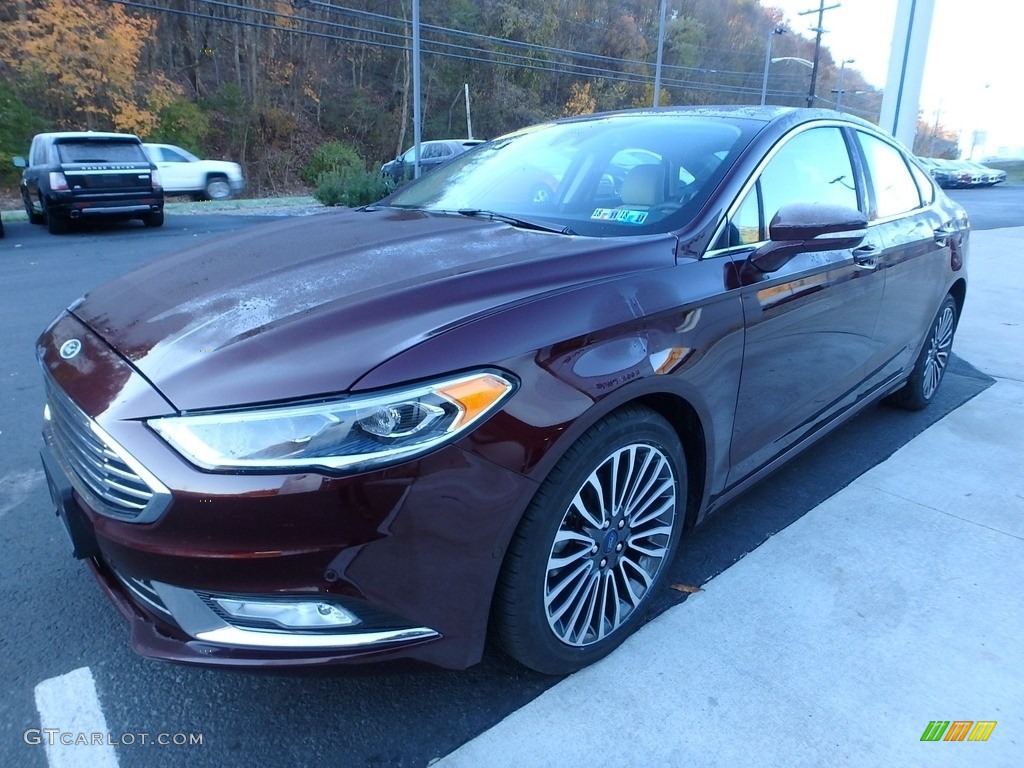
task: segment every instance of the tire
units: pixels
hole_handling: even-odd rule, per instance
[[[232,195],[232,190],[227,178],[223,176],[211,176],[207,180],[203,195],[203,199],[216,201],[229,199]]]
[[[932,401],[948,366],[951,349],[958,320],[956,303],[952,295],[947,295],[942,303],[930,328],[921,351],[909,378],[903,387],[892,395],[891,403],[908,410],[922,410]]]
[[[32,204],[27,196],[23,196],[24,203],[29,222],[36,225],[40,225],[45,223],[45,213],[36,213],[33,208]],[[40,209],[45,212],[45,205],[44,207],[41,197],[40,200]]]
[[[145,226],[149,228],[157,228],[163,226],[164,222],[164,214],[163,209],[159,211],[150,213],[142,216],[142,220]]]
[[[49,233],[56,235],[64,234],[69,230],[70,222],[67,216],[51,209],[44,204],[45,220]]]
[[[644,407],[632,406],[612,413],[589,429],[564,455],[540,487],[513,536],[499,578],[492,614],[494,635],[506,652],[520,663],[544,674],[565,675],[587,666],[610,653],[644,622],[651,598],[665,578],[666,568],[677,548],[683,526],[687,488],[686,464],[682,446],[674,430],[658,414]]]

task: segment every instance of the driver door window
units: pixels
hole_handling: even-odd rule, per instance
[[[840,205],[859,211],[859,203],[853,170],[845,140],[839,128],[828,127],[808,130],[798,134],[779,149],[763,170],[758,181],[748,192],[733,214],[715,249],[751,245],[768,239],[768,227],[778,210],[786,204],[797,202],[815,202]]]
[[[763,219],[766,228],[781,207],[793,202],[810,202],[839,205],[858,210],[859,206],[854,174],[845,140],[839,128],[823,127],[802,132],[786,143],[765,167],[760,179],[764,215]]]

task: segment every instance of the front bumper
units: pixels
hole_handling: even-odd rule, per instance
[[[399,466],[347,478],[307,473],[268,475],[206,473],[185,462],[144,424],[145,418],[167,414],[168,406],[138,374],[74,317],[66,314],[40,339],[40,354],[50,387],[64,394],[111,444],[105,446],[121,463],[109,458],[117,482],[127,467],[143,466],[170,496],[155,518],[96,503],[98,479],[84,474],[88,459],[69,457],[67,445],[52,434],[57,425],[49,424],[44,435],[53,460],[43,459],[69,530],[80,532],[75,547],[89,561],[100,584],[132,625],[132,646],[145,656],[211,665],[300,666],[406,659],[460,669],[479,661],[482,653],[492,592],[508,538],[537,486],[523,477],[453,445]],[[327,631],[276,627],[237,620],[215,609],[218,598],[291,602],[321,601],[357,617],[355,625]],[[80,339],[84,353],[70,362],[54,353],[69,337]],[[103,449],[92,450],[103,465]]]

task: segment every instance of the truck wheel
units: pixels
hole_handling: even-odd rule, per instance
[[[162,226],[164,222],[164,212],[162,211],[153,212],[143,215],[142,220],[145,226],[149,228],[157,228]]]
[[[30,200],[26,193],[23,197],[25,208],[30,223],[38,225],[45,223],[45,216],[43,212],[37,213],[35,211]],[[44,212],[45,208],[40,197],[40,209]]]
[[[44,205],[45,216],[45,220],[49,233],[56,235],[63,234],[68,231],[70,223],[67,216]]]
[[[207,199],[216,201],[229,199],[232,195],[231,187],[226,177],[220,176],[210,176],[207,180],[204,197]]]

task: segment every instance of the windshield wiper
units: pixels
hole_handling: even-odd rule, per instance
[[[483,209],[474,209],[466,208],[456,210],[458,214],[469,217],[481,217],[488,218],[494,221],[500,221],[518,227],[540,231],[550,232],[567,235],[577,235],[570,227],[559,227],[526,220],[510,215]]]

